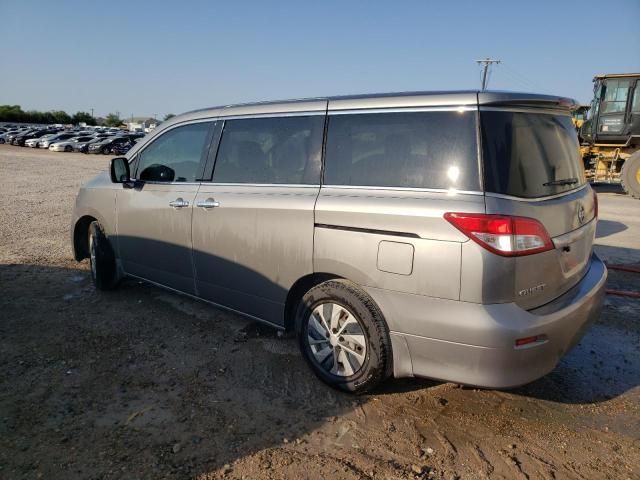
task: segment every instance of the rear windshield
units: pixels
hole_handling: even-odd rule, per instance
[[[579,150],[577,135],[570,116],[557,114],[512,112],[506,111],[481,111],[482,144],[484,168],[485,190],[490,192],[528,198],[540,197],[561,193],[574,189],[586,182]]]

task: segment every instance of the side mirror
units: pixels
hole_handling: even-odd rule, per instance
[[[111,180],[114,183],[122,183],[124,187],[131,185],[130,170],[128,160],[124,157],[118,157],[111,160],[110,170]]]

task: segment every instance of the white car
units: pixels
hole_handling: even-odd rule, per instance
[[[54,134],[49,134],[42,137],[37,138],[29,139],[25,141],[25,146],[33,148],[38,148],[38,147],[41,141],[42,142],[55,137],[59,134],[56,133],[52,133]]]
[[[67,132],[62,132],[47,138],[43,137],[38,143],[38,148],[48,149],[51,144],[69,140],[72,138],[79,136],[76,132],[71,133]]]
[[[59,142],[54,143],[49,145],[49,150],[59,152],[69,152],[73,151],[73,144],[80,142],[88,141],[94,138],[93,136],[79,136],[77,137],[73,137],[67,140]]]

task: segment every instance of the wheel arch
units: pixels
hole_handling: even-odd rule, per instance
[[[93,221],[97,221],[101,226],[115,253],[115,245],[112,237],[115,233],[114,226],[114,222],[109,222],[107,217],[103,216],[96,208],[89,206],[76,213],[75,219],[72,223],[71,234],[72,232],[72,243],[74,258],[78,261],[89,257],[88,245],[89,241],[89,226]]]
[[[98,221],[98,219],[90,215],[84,215],[77,219],[74,225],[73,234],[73,251],[75,260],[80,261],[89,257],[89,226],[94,221]]]
[[[338,275],[326,272],[314,272],[298,279],[289,290],[285,303],[284,316],[284,326],[286,331],[293,331],[295,327],[295,313],[298,305],[303,296],[312,288],[326,281],[345,278]]]

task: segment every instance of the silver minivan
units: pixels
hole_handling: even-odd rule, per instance
[[[112,159],[111,170],[84,184],[77,197],[71,232],[76,260],[90,259],[92,277],[97,289],[112,289],[125,276],[135,277],[242,314],[279,328],[296,332],[302,354],[315,374],[329,385],[353,392],[368,391],[387,378],[417,376],[491,388],[507,388],[530,382],[550,372],[600,314],[607,270],[592,251],[597,219],[597,198],[585,179],[570,113],[577,103],[561,97],[514,93],[470,91],[466,92],[425,92],[324,98],[210,108],[187,113],[162,124],[122,158]]]

